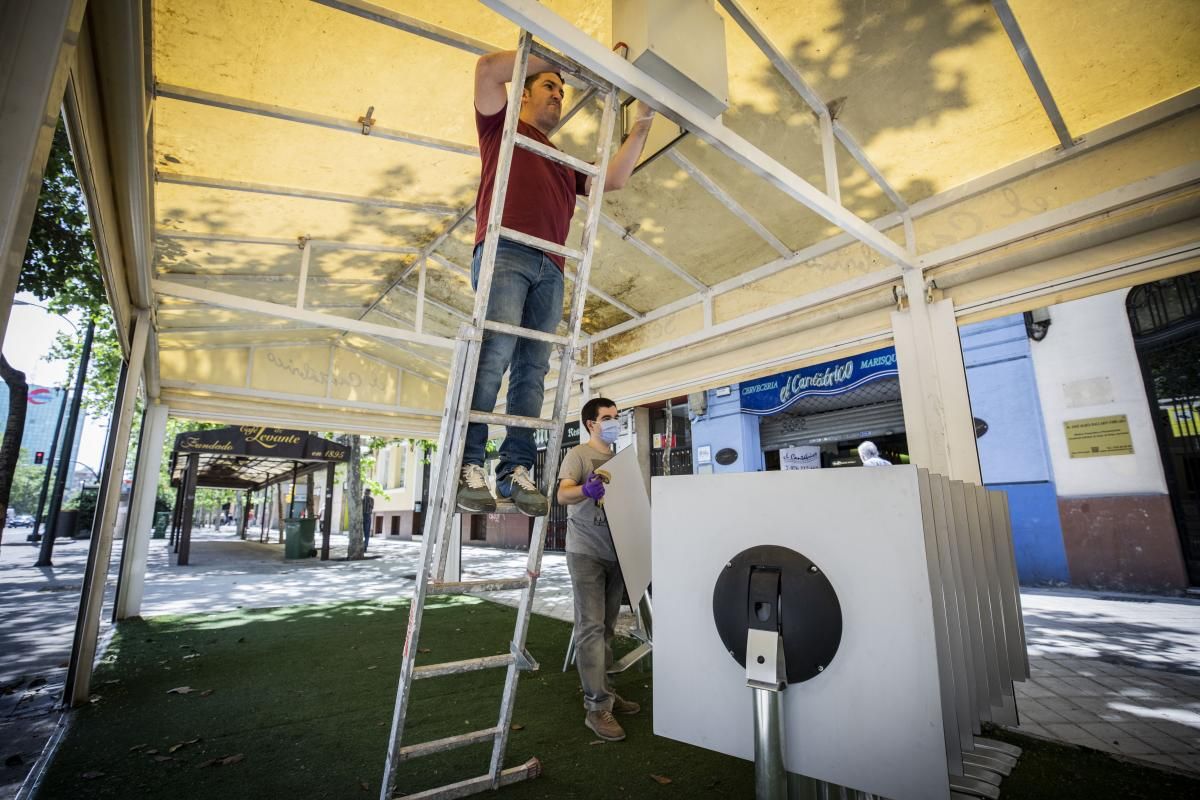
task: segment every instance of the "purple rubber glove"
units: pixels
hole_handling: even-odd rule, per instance
[[[605,486],[601,477],[594,472],[590,473],[581,486],[581,490],[584,496],[598,502],[605,496]]]

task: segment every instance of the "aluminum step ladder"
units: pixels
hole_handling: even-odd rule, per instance
[[[444,582],[467,427],[472,422],[548,430],[549,438],[544,467],[537,477],[538,488],[549,498],[555,489],[560,450],[602,202],[603,186],[618,106],[616,89],[534,42],[530,33],[522,30],[509,93],[491,207],[486,230],[472,322],[459,331],[439,436],[439,460],[431,479],[430,504],[410,611],[380,799],[392,800],[402,765],[408,760],[488,741],[493,743],[490,765],[484,775],[404,796],[406,800],[462,797],[537,776],[542,768],[536,757],[509,770],[503,767],[520,673],[539,668],[525,648],[533,600],[543,555],[547,517],[537,517],[531,537],[525,574],[510,579]],[[501,238],[532,246],[577,262],[566,335],[546,333],[486,320],[497,247]],[[501,227],[514,147],[519,147],[589,175],[592,179],[581,246],[575,250]],[[559,370],[552,419],[543,419],[470,411],[484,330],[550,342],[560,348]],[[521,94],[531,51],[588,85],[585,101],[594,93],[604,94],[604,107],[594,161],[589,164],[517,133]],[[426,597],[468,594],[522,589],[515,626],[508,653],[417,667],[415,663]],[[496,726],[460,735],[408,745],[401,744],[414,681],[502,667],[507,672]]]

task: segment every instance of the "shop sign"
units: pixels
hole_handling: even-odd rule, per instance
[[[817,396],[834,396],[850,391],[875,380],[898,375],[895,348],[889,347],[865,353],[843,360],[821,364],[779,374],[741,385],[741,408],[743,412],[763,416],[779,413],[804,397]]]
[[[804,445],[784,448],[780,450],[780,465],[782,471],[792,471],[816,469],[821,468],[821,447]]]
[[[174,450],[181,453],[214,453],[232,456],[255,457],[301,460],[348,461],[349,451],[347,447],[338,443],[315,436],[307,432],[254,426],[241,426],[177,434]]]
[[[1126,415],[1109,416],[1068,421],[1064,422],[1065,432],[1070,458],[1082,458],[1121,455],[1132,455],[1134,451],[1128,421]]]

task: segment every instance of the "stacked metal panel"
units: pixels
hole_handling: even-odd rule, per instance
[[[1019,749],[981,737],[983,723],[1016,724],[1017,712],[1013,682],[1027,679],[1028,668],[1007,504],[1004,494],[946,478],[909,465],[884,468],[665,477],[653,479],[653,576],[655,613],[655,733],[744,758],[753,758],[755,737],[746,671],[723,645],[714,623],[714,585],[722,570],[746,549],[763,545],[782,546],[801,554],[826,575],[840,602],[842,633],[838,651],[814,678],[784,688],[784,751],[791,797],[886,798],[897,800],[999,796],[999,783],[1015,764]]]

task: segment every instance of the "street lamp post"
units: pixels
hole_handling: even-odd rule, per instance
[[[71,406],[64,438],[64,446],[51,497],[46,533],[42,538],[37,566],[52,566],[52,557],[53,545],[68,472],[73,461],[73,447],[92,344],[95,325],[94,320],[89,319],[84,338],[78,370],[71,400]]]

